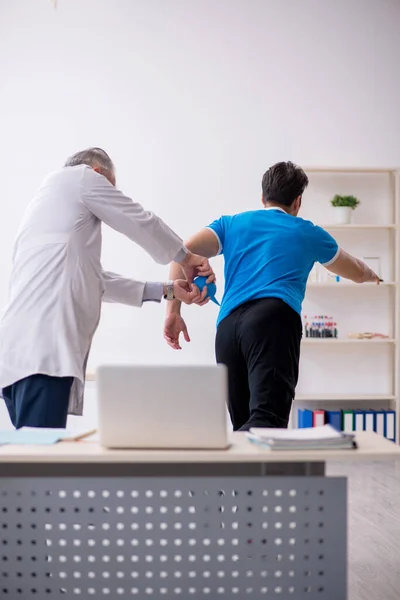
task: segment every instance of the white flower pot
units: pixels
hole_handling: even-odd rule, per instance
[[[353,209],[349,207],[345,206],[346,207],[334,207],[334,214],[335,224],[342,225],[346,225],[351,223],[351,220]]]

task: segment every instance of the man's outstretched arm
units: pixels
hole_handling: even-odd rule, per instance
[[[346,279],[348,279],[356,283],[366,283],[370,282],[379,284],[380,280],[379,276],[375,273],[362,261],[352,256],[342,249],[341,248],[335,261],[329,265],[325,265],[328,270]]]

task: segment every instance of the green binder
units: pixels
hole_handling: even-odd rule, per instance
[[[352,410],[343,410],[342,413],[342,429],[345,433],[349,433],[353,432],[355,428],[354,425],[354,411]]]

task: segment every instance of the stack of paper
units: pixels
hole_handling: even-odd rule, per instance
[[[356,447],[354,439],[355,433],[346,433],[338,431],[330,425],[323,425],[325,426],[297,429],[252,428],[247,435],[249,440],[253,443],[257,444],[272,450],[312,450],[345,449],[352,449]]]

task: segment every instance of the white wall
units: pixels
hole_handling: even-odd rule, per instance
[[[6,301],[13,236],[24,208],[46,172],[58,167],[70,153],[92,144],[103,146],[116,162],[120,187],[159,214],[184,238],[219,215],[259,206],[261,175],[273,161],[291,159],[301,164],[374,166],[400,164],[400,80],[398,62],[400,54],[400,3],[396,0],[145,0],[59,0],[56,11],[48,0],[15,0],[0,3],[0,129],[1,201],[0,236],[0,304]],[[193,341],[189,348],[175,354],[166,347],[161,336],[163,308],[148,305],[141,311],[106,305],[90,361],[92,367],[103,361],[168,362],[212,362],[216,308],[211,304],[204,309],[190,308],[185,311]],[[113,231],[104,231],[104,267],[138,278],[157,279],[166,277],[166,271]],[[219,276],[223,264],[217,260],[215,264]]]

